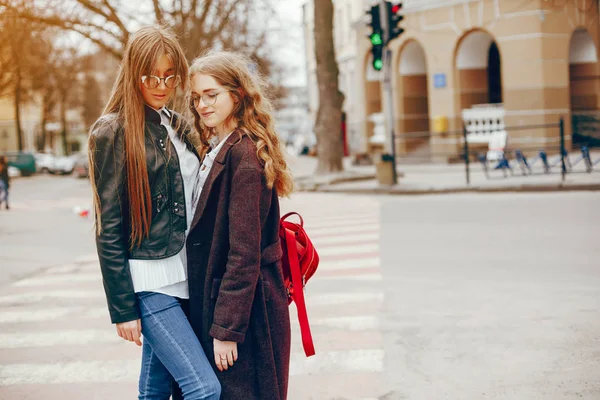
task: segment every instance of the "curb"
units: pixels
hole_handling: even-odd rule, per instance
[[[315,192],[334,193],[357,194],[408,195],[430,195],[445,194],[468,193],[529,193],[552,192],[583,191],[600,191],[600,183],[598,184],[569,184],[565,185],[561,184],[543,185],[525,185],[501,187],[458,187],[438,189],[434,188],[426,189],[406,189],[398,187],[393,187],[381,186],[373,188],[337,188],[333,185],[323,185],[308,189],[299,189],[300,192]]]
[[[337,177],[321,182],[311,182],[310,179],[313,176],[306,176],[295,179],[294,183],[297,191],[314,191],[319,190],[320,187],[325,187],[334,185],[342,183],[348,183],[367,180],[372,180],[376,178],[374,174],[357,174],[353,176],[343,176]]]

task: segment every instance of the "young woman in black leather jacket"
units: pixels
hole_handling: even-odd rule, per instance
[[[140,335],[144,337],[138,399],[169,399],[173,380],[180,386],[184,399],[219,399],[220,385],[185,315],[188,297],[187,266],[185,243],[194,210],[198,189],[196,184],[200,163],[191,132],[176,113],[166,107],[178,87],[184,87],[187,81],[188,67],[184,54],[173,34],[163,28],[149,27],[140,30],[130,37],[110,99],[101,117],[92,128],[89,149],[91,178],[96,216],[96,243],[111,320],[115,324],[119,336],[142,346]]]

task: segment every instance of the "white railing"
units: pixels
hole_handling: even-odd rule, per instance
[[[483,0],[403,0],[403,10],[406,12],[418,12],[427,10],[437,8],[452,6],[459,4],[477,1],[478,2]]]
[[[488,143],[487,160],[497,160],[501,158],[507,143],[508,135],[505,129],[505,111],[502,104],[483,104],[471,106],[472,108],[462,110],[462,116],[465,126],[468,143]]]

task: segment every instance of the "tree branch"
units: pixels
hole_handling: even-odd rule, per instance
[[[195,24],[200,24],[198,25],[204,26],[205,23],[210,10],[213,3],[213,0],[206,0],[203,4],[203,8],[201,13],[199,17],[194,20]],[[197,0],[192,0],[192,9],[195,16],[195,12],[197,5]]]
[[[127,43],[129,34],[128,30],[122,21],[118,16],[114,7],[110,4],[109,0],[103,0],[103,2],[110,11],[111,12],[110,17],[107,17],[107,21],[115,23],[120,29],[122,34],[122,43]]]
[[[124,45],[123,38],[101,26],[87,22],[88,23],[78,20],[64,20],[57,16],[44,17],[25,13],[21,13],[18,17],[29,21],[41,23],[48,26],[56,27],[61,29],[75,32],[88,39],[117,58],[122,58],[122,53],[120,49],[116,49],[108,44],[103,40],[93,36],[92,33],[85,31],[81,27],[93,28],[112,37]]]
[[[162,7],[160,5],[159,0],[153,0],[153,5],[155,16],[156,19],[158,24],[163,24],[164,22],[164,16]]]
[[[218,35],[221,30],[227,25],[233,13],[237,6],[241,3],[234,0],[230,5],[228,10],[225,12],[217,26],[212,28],[205,34],[209,37],[213,37]]]

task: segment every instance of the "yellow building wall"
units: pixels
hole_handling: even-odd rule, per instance
[[[16,131],[14,120],[14,107],[12,103],[12,99],[4,97],[6,98],[0,98],[0,152],[17,150],[18,146],[17,144]]]
[[[597,1],[586,14],[577,9],[573,1],[560,8],[551,7],[547,1],[539,0],[526,2],[484,0],[407,14],[401,23],[406,32],[389,46],[395,56],[409,40],[416,40],[424,49],[427,65],[428,116],[432,127],[435,116],[448,116],[450,131],[462,129],[461,110],[474,104],[487,102],[487,71],[480,68],[457,70],[456,65],[457,49],[462,39],[470,32],[480,30],[487,32],[492,36],[499,49],[501,66],[502,97],[506,115],[506,126],[518,126],[557,123],[562,116],[565,120],[566,136],[570,136],[570,117],[571,105],[576,109],[600,108],[600,79],[587,85],[580,83],[570,85],[570,72],[576,75],[600,75],[598,64],[569,67],[569,53],[571,36],[577,28],[586,28],[594,40],[599,57],[599,25]],[[394,57],[392,79],[395,115],[406,113],[410,94],[416,84],[405,80],[397,73],[401,57]],[[550,146],[558,142],[559,131],[555,128],[509,131],[509,139],[516,143],[525,142],[532,136],[541,144]],[[461,147],[459,134],[430,138],[432,153],[457,152]],[[434,74],[446,74],[446,88],[434,88]],[[366,38],[359,47],[367,58],[369,50]],[[416,128],[405,124],[398,124],[397,129],[411,130]],[[406,151],[406,147],[397,147],[399,152]],[[417,109],[423,103],[416,101]]]

